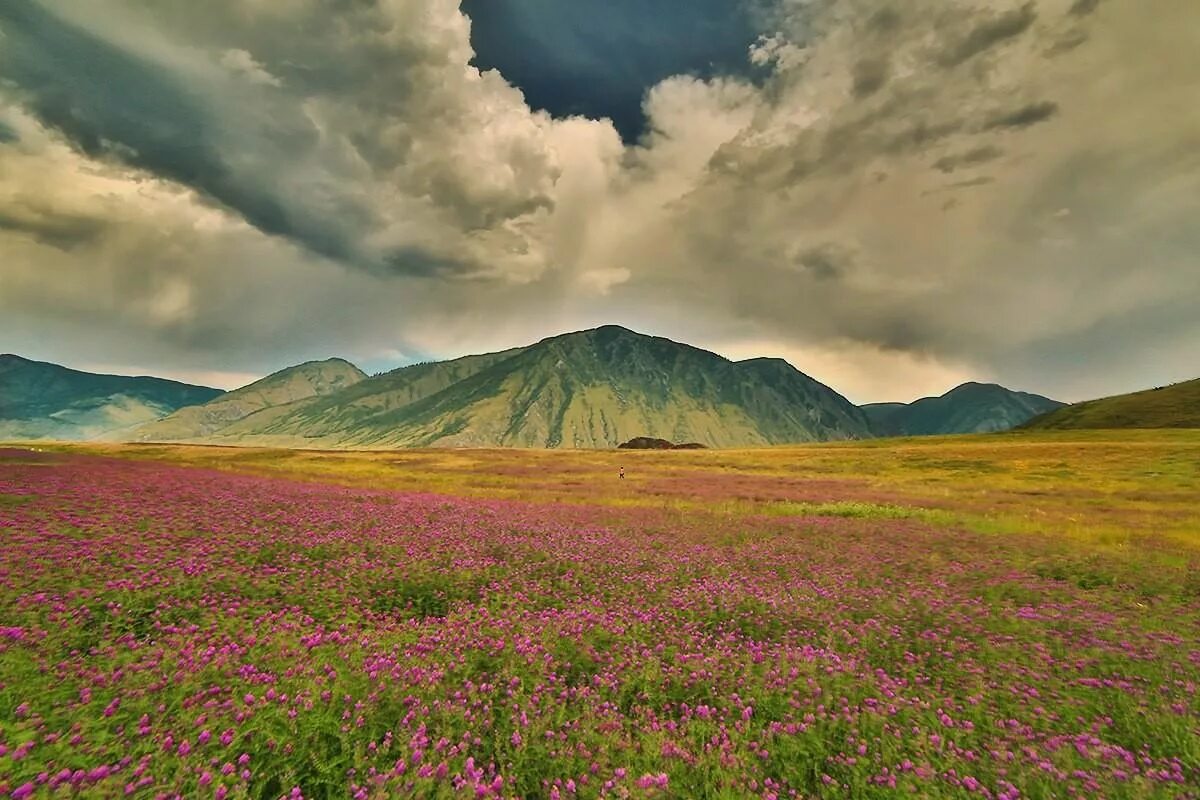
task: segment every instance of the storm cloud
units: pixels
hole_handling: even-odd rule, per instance
[[[955,67],[994,47],[1023,34],[1032,26],[1037,16],[1037,12],[1033,2],[1027,2],[1020,7],[982,18],[969,26],[966,33],[952,41],[939,57],[939,63],[945,67]]]
[[[595,4],[426,0],[240,2],[13,0],[0,9],[0,349],[61,362],[184,376],[256,375],[308,358],[343,355],[373,371],[420,359],[496,349],[611,321],[737,355],[779,355],[858,400],[912,399],[970,377],[1072,399],[1193,377],[1200,341],[1189,307],[1200,301],[1195,255],[1200,249],[1200,110],[1193,101],[1200,6],[1163,0],[918,0],[881,6],[877,0],[758,0],[741,4],[612,4],[602,26]],[[668,39],[681,25],[697,33],[688,49]]]
[[[1010,128],[1023,128],[1046,121],[1058,113],[1059,107],[1056,102],[1048,101],[1027,104],[1014,109],[999,112],[991,116],[983,127],[987,130]]]

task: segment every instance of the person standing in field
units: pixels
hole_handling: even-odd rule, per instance
[[[619,468],[619,478],[624,480],[625,476],[625,471],[623,466]]]

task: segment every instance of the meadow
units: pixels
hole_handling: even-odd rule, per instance
[[[1200,798],[1200,431],[1035,433],[728,451],[625,452],[471,451],[331,452],[118,445],[0,447],[0,797],[424,798],[1109,798]]]

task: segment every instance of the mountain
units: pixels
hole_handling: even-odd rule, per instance
[[[474,355],[443,362],[430,362],[408,366],[364,380],[338,393],[317,396],[281,407],[265,409],[221,430],[220,437],[234,441],[247,437],[290,443],[298,439],[322,439],[333,441],[354,437],[361,428],[380,416],[398,411],[420,400],[442,391],[490,367],[519,353],[519,348],[491,354]]]
[[[1078,403],[1063,407],[1029,421],[1024,427],[1030,429],[1174,428],[1200,428],[1200,379],[1190,381],[1129,394]]]
[[[279,371],[246,386],[224,394],[204,404],[182,409],[164,418],[140,427],[131,432],[129,439],[142,442],[198,441],[206,439],[256,412],[272,412],[297,402],[332,394],[352,387],[365,379],[366,375],[354,365],[342,359],[333,358],[323,361],[308,362]]]
[[[35,361],[4,353],[0,358],[0,440],[58,439],[74,441],[120,437],[128,430],[144,423],[162,418],[183,407],[207,402],[223,394],[221,390],[150,377],[133,377],[88,373],[45,362]]]
[[[1065,404],[1038,395],[1014,391],[998,385],[969,382],[961,385],[941,396],[923,398],[912,403],[880,403],[863,406],[863,410],[871,421],[873,431],[882,436],[901,436],[982,433],[1009,430],[1040,414],[1060,408]]]
[[[260,411],[212,433],[207,440],[219,443],[333,447],[497,446],[607,448],[637,436],[703,443],[714,448],[870,437],[871,429],[866,414],[837,393],[777,358],[732,362],[711,352],[612,326],[547,338],[528,347],[445,362],[412,366],[366,380],[339,392]]]

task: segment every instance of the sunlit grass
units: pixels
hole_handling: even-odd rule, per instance
[[[173,446],[58,446],[63,449],[324,482],[477,497],[641,507],[707,508],[732,513],[788,514],[955,520],[981,531],[1044,533],[1105,547],[1130,543],[1132,538],[1161,537],[1181,546],[1200,546],[1200,431],[1066,432],[885,440],[732,451],[617,452],[603,451],[469,450],[320,452]],[[617,480],[617,467],[625,466],[628,479]]]

